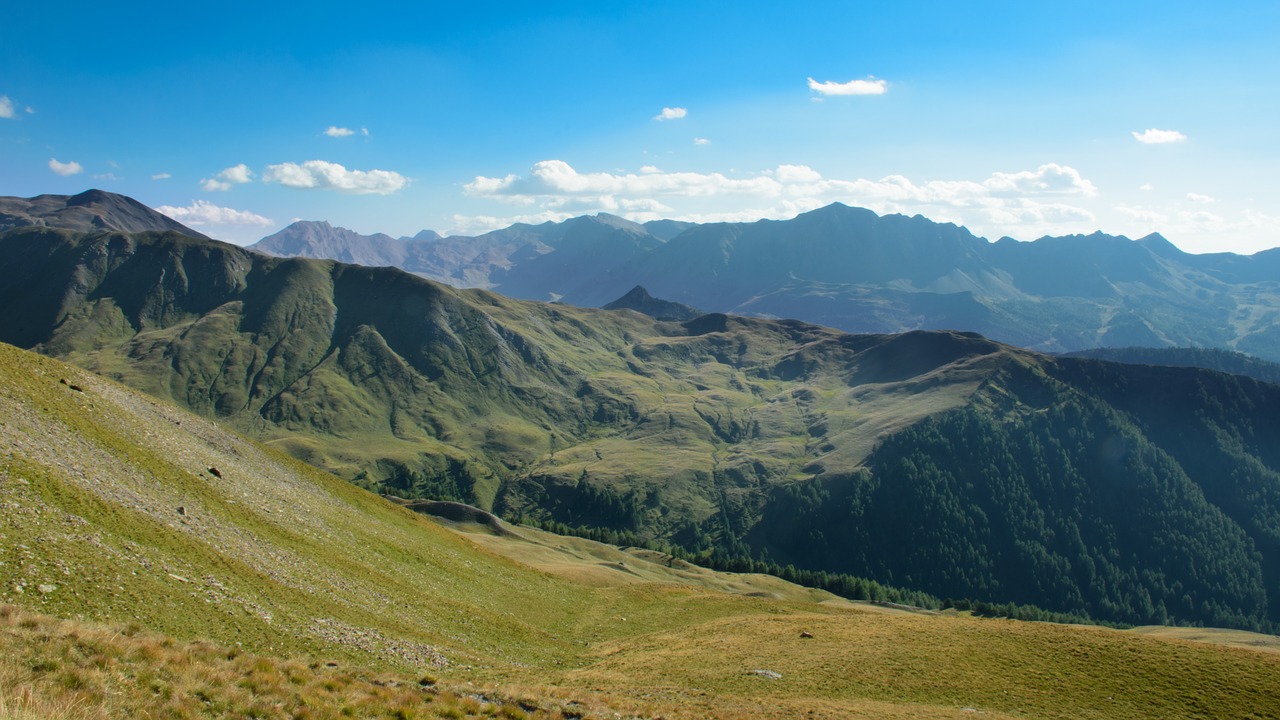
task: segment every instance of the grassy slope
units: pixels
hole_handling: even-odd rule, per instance
[[[42,613],[143,626],[188,641],[207,638],[216,650],[191,650],[188,662],[251,679],[253,668],[224,665],[216,646],[279,657],[298,656],[299,686],[312,688],[315,661],[332,660],[360,674],[434,672],[447,682],[499,683],[514,695],[542,698],[545,708],[572,697],[641,714],[677,717],[787,717],[808,711],[824,717],[951,717],[967,706],[997,717],[1151,717],[1280,713],[1280,659],[1271,654],[1091,629],[901,613],[854,606],[770,579],[728,576],[685,567],[666,568],[663,558],[527,531],[501,537],[450,530],[186,413],[55,361],[0,345],[0,484],[6,509],[0,521],[0,599]],[[64,631],[3,635],[10,658],[52,652],[74,661]],[[22,686],[53,696],[76,687],[33,659],[10,674],[6,694]],[[266,660],[259,670],[284,677],[286,661]],[[80,668],[86,687],[96,687],[90,668]],[[753,670],[781,672],[782,679],[763,678]],[[128,647],[105,655],[138,655]],[[162,656],[129,662],[167,662]]]
[[[957,332],[854,337],[797,322],[706,316],[684,323],[660,323],[641,315],[514,301],[490,293],[455,291],[391,269],[363,268],[322,261],[266,259],[232,246],[173,235],[81,235],[38,229],[0,234],[0,246],[29,272],[0,276],[0,301],[21,302],[27,311],[0,317],[0,333],[220,420],[312,464],[371,485],[385,480],[410,493],[455,497],[508,514],[623,530],[700,549],[745,540],[753,551],[817,570],[839,570],[939,594],[1002,602],[1017,598],[1063,611],[1092,612],[1099,599],[1090,582],[1077,583],[1083,591],[1014,595],[998,586],[1029,587],[1021,578],[1043,576],[1033,563],[1004,563],[1007,579],[995,578],[979,526],[1008,505],[1000,492],[981,514],[967,508],[975,478],[955,479],[966,505],[953,519],[954,538],[923,546],[905,530],[893,505],[876,500],[857,518],[843,496],[870,487],[901,486],[870,453],[927,416],[987,404],[986,422],[995,435],[1012,435],[1010,420],[1056,406],[1063,397],[1122,405],[1141,373],[1127,369],[1105,386],[1076,372],[1070,389],[1045,400],[1043,383],[1010,384],[1009,378],[1073,366]],[[1280,579],[1280,533],[1276,532],[1277,491],[1273,442],[1247,439],[1277,437],[1269,408],[1280,407],[1280,393],[1262,392],[1258,403],[1218,413],[1204,430],[1157,442],[1184,463],[1213,456],[1188,478],[1208,495],[1225,468],[1242,478],[1233,497],[1211,497],[1243,531],[1222,534],[1231,546],[1208,549],[1185,568],[1216,567],[1228,554],[1236,559],[1230,572],[1265,576],[1248,592],[1267,593],[1262,611],[1222,583],[1210,596],[1173,591],[1175,619],[1251,627],[1274,617]],[[1238,382],[1166,413],[1141,404],[1126,409],[1105,435],[1136,432],[1211,410],[1215,395],[1256,393]],[[881,542],[920,549],[916,558],[873,552],[880,562],[852,559],[868,542],[831,543],[866,518],[880,518]],[[819,527],[802,507],[777,508],[787,486],[806,484],[833,495]],[[979,560],[961,569],[973,582],[916,583],[953,547]],[[1123,598],[1102,618],[1143,623],[1161,620],[1154,600],[1150,611]],[[1057,429],[1071,463],[1087,466],[1098,453]],[[1146,373],[1143,390],[1163,391],[1171,377]],[[1182,496],[1152,491],[1153,500],[1181,512]],[[1205,447],[1225,426],[1238,448]],[[1117,567],[1116,575],[1148,578],[1150,566]],[[1041,467],[1011,468],[1018,481],[1037,475]],[[937,446],[981,451],[952,436]],[[1088,557],[1058,553],[1073,568],[1085,567]],[[1185,569],[1169,575],[1169,585],[1190,580]],[[1110,558],[1116,549],[1100,541],[1097,552]],[[1052,491],[1032,498],[1055,506]],[[1226,610],[1205,612],[1205,600]]]

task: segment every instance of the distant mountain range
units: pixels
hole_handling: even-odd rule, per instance
[[[708,314],[675,323],[627,312],[513,300],[483,290],[460,291],[401,271],[318,260],[273,257],[177,233],[80,233],[34,226],[0,233],[0,251],[10,264],[0,283],[0,339],[75,363],[221,421],[361,485],[401,495],[461,500],[514,517],[672,544],[728,562],[772,561],[818,572],[846,573],[945,597],[1029,604],[1100,619],[1140,623],[1178,621],[1269,630],[1280,614],[1280,386],[1207,370],[1127,365],[1041,355],[961,332],[852,335],[806,323]],[[546,228],[560,248],[591,245],[598,218]],[[609,236],[639,245],[660,241],[622,224]]]
[[[1103,234],[989,242],[955,225],[832,204],[789,220],[706,224],[660,221],[638,224],[604,214],[539,225],[519,224],[483,235],[393,242],[388,237],[318,232],[316,223],[297,223],[252,247],[273,254],[350,260],[397,267],[456,287],[490,289],[512,297],[600,307],[640,284],[657,297],[714,312],[799,319],[852,332],[899,332],[915,329],[962,329],[1028,348],[1058,352],[1105,346],[1215,346],[1280,361],[1280,248],[1245,257],[1232,254],[1193,255],[1182,252],[1158,234],[1136,240]]]

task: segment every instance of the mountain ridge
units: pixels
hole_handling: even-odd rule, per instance
[[[590,215],[542,225],[516,225],[472,238],[453,237],[423,245],[399,267],[454,286],[487,288],[514,297],[600,307],[640,284],[661,298],[716,312],[795,318],[852,332],[900,332],[912,329],[970,329],[1004,342],[1055,353],[1101,346],[1212,346],[1280,361],[1280,248],[1251,255],[1183,253],[1157,233],[1135,240],[1099,232],[1026,241],[1004,238],[991,243],[954,224],[934,222],[922,216],[885,215],[836,203],[786,220],[699,224],[656,221],[637,226]]]
[[[85,232],[116,231],[122,232],[173,231],[208,240],[206,236],[126,196],[95,189],[91,189],[76,195],[38,195],[30,198],[0,197],[0,231],[18,227],[43,226]]]
[[[396,270],[305,259],[272,258],[237,247],[174,234],[88,235],[37,228],[0,233],[0,248],[26,271],[0,277],[0,301],[27,309],[0,319],[0,338],[61,357],[222,421],[358,484],[398,495],[461,500],[504,515],[626,533],[727,559],[775,558],[808,570],[846,573],[945,596],[1028,604],[1122,622],[1179,621],[1265,629],[1280,612],[1280,477],[1280,387],[1203,370],[1128,366],[1038,355],[964,331],[852,335],[815,325],[712,313],[678,323],[641,315],[514,300],[483,290],[459,290]],[[1086,515],[1063,514],[1063,507],[1093,508]]]
[[[765,576],[707,571],[658,552],[614,547],[498,523],[501,534],[464,517],[442,526],[175,407],[73,366],[0,343],[0,483],[6,507],[0,518],[0,657],[4,657],[3,711],[20,717],[309,714],[455,718],[460,716],[741,718],[954,717],[980,707],[989,717],[1059,718],[1069,714],[1123,718],[1266,714],[1280,710],[1273,688],[1280,658],[1266,637],[1201,629],[1198,643],[1160,638],[1168,629],[1128,631],[917,612],[844,601]]]

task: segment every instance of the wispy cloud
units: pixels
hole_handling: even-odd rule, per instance
[[[688,113],[688,109],[681,107],[664,107],[661,112],[652,119],[656,121],[664,121],[682,119],[686,117]]]
[[[241,163],[224,169],[212,178],[204,179],[200,181],[203,189],[210,192],[230,190],[236,184],[250,183],[254,174],[245,163]]]
[[[235,226],[268,227],[274,225],[273,221],[263,216],[250,212],[219,206],[204,200],[193,200],[189,206],[179,207],[165,205],[154,208],[159,212],[179,222],[192,226]]]
[[[329,126],[324,132],[326,136],[337,138],[350,136],[355,134],[354,130],[345,127]],[[365,133],[367,136],[367,131]]]
[[[695,137],[692,144],[699,146],[709,145],[711,141],[709,139],[701,137]]]
[[[808,80],[808,87],[813,91],[825,96],[883,95],[888,91],[887,81],[871,77],[843,82],[828,81],[820,82],[811,77]]]
[[[1141,143],[1146,144],[1166,144],[1183,142],[1187,140],[1187,136],[1180,132],[1173,130],[1169,130],[1150,128],[1142,132],[1135,131],[1131,133],[1133,137]]]
[[[368,171],[350,170],[339,164],[321,160],[311,160],[300,164],[289,162],[267,166],[263,174],[263,182],[282,184],[287,187],[306,189],[328,189],[355,194],[391,194],[404,188],[410,182],[405,176],[393,171],[373,169]]]
[[[152,180],[164,180],[169,179],[173,176],[171,174],[166,172],[154,174],[151,177]]]
[[[64,163],[52,158],[48,162],[49,168],[55,173],[61,176],[70,176],[83,172],[83,167],[78,162],[72,161]]]
[[[17,116],[14,104],[10,98],[6,95],[0,95],[0,118],[11,119],[15,119]]]
[[[1192,192],[1186,193],[1186,198],[1189,202],[1198,203],[1212,203],[1216,201],[1214,197],[1202,194]]]

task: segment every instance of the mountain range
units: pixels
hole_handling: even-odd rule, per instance
[[[955,329],[975,331],[1002,342],[1055,353],[1104,346],[1202,346],[1236,350],[1275,361],[1280,360],[1280,248],[1245,257],[1227,253],[1194,255],[1182,252],[1158,234],[1136,240],[1103,234],[989,242],[956,225],[833,204],[789,220],[704,224],[658,221],[639,224],[606,214],[535,225],[520,224],[475,237],[449,237],[388,244],[383,236],[325,234],[323,242],[305,240],[321,232],[317,223],[296,223],[251,247],[271,254],[339,259],[362,257],[367,265],[391,265],[456,287],[489,289],[512,297],[600,307],[640,284],[657,297],[714,312],[776,318],[794,318],[851,332],[900,332],[916,329]]]
[[[769,563],[863,578],[951,598],[1029,604],[1097,619],[1124,622],[1187,622],[1266,630],[1280,615],[1280,386],[1197,368],[1134,366],[1042,355],[961,331],[854,335],[797,321],[710,314],[669,322],[636,312],[514,300],[483,290],[457,290],[399,270],[260,254],[180,233],[82,233],[34,226],[0,233],[0,250],[19,271],[0,274],[0,303],[21,310],[0,317],[0,340],[58,357],[206,415],[365,487],[402,495],[460,500],[526,521],[611,533],[725,562]]]
[[[427,518],[253,442],[214,422],[70,365],[0,343],[0,716],[7,718],[227,717],[503,718],[537,720],[604,718],[949,718],[979,714],[991,718],[1271,717],[1280,712],[1278,639],[1250,633],[1179,628],[1120,630],[990,618],[854,603],[763,575],[712,572],[656,551],[610,546],[506,524],[480,511],[449,503],[418,503],[449,517]]]

